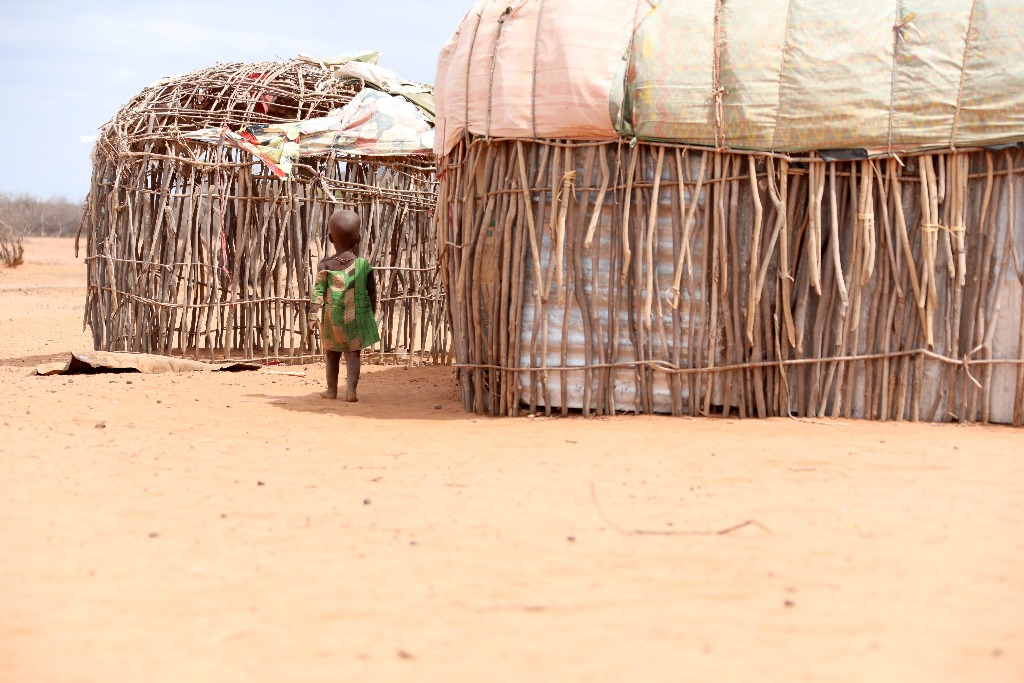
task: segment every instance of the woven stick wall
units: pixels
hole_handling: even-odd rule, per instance
[[[468,409],[494,415],[560,410],[602,415],[622,411],[698,415],[863,417],[880,420],[1022,422],[1024,362],[1024,151],[979,151],[888,159],[824,162],[823,158],[717,152],[670,144],[491,140],[469,137],[446,158],[437,213],[444,279],[453,294],[451,312],[461,397]]]
[[[284,63],[227,64],[160,81],[129,101],[102,130],[94,154],[94,173],[81,228],[87,235],[88,288],[84,321],[92,327],[95,349],[136,351],[217,359],[233,357],[299,361],[319,355],[318,340],[308,337],[306,322],[315,264],[327,249],[326,223],[333,209],[353,207],[363,217],[362,255],[370,257],[377,272],[382,340],[370,358],[446,361],[449,343],[430,216],[437,198],[432,159],[423,157],[318,157],[301,159],[290,178],[280,179],[242,149],[184,139],[183,134],[215,125],[236,130],[245,125],[306,120],[347,104],[363,85],[359,80],[337,78],[324,66],[296,60]]]

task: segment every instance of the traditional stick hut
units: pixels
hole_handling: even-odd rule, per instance
[[[428,87],[404,81],[376,64],[376,53],[332,60],[304,57],[286,62],[225,64],[157,81],[130,100],[100,132],[95,150],[92,185],[79,233],[87,233],[88,292],[84,321],[92,327],[95,348],[199,357],[302,361],[319,354],[318,341],[307,336],[306,318],[315,265],[327,248],[326,223],[335,207],[350,207],[361,213],[365,233],[360,250],[376,264],[382,342],[372,350],[385,358],[446,360],[449,342],[430,216],[436,199],[432,142],[433,97]]]
[[[835,3],[818,0],[660,0],[477,1],[441,54],[437,78],[440,190],[437,218],[445,284],[454,293],[451,312],[461,396],[468,410],[497,415],[579,409],[585,414],[644,413],[859,417],[881,420],[1021,422],[1024,385],[1024,166],[1024,8],[1011,0]]]

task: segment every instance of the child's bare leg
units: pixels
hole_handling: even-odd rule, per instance
[[[357,392],[357,387],[359,379],[361,366],[361,351],[353,351],[344,353],[346,362],[347,376],[346,401],[353,402],[358,401]]]
[[[337,399],[338,384],[341,353],[336,351],[325,350],[327,390],[321,393],[322,397],[330,399]]]

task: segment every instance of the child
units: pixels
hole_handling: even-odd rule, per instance
[[[336,253],[320,260],[311,305],[312,309],[309,324],[311,333],[316,327],[321,327],[321,338],[326,360],[327,390],[320,395],[331,400],[337,398],[340,357],[344,353],[347,372],[346,400],[350,402],[358,401],[357,388],[360,372],[361,349],[380,341],[375,318],[376,287],[372,268],[366,259],[355,257],[361,237],[359,215],[350,210],[338,210],[329,219],[329,236]]]

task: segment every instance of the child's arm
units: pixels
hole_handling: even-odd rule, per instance
[[[374,315],[376,315],[377,307],[377,296],[374,272],[371,267],[368,273],[366,283],[367,292],[370,300],[371,309]]]
[[[325,272],[321,269],[317,276],[314,287],[310,305],[310,312],[308,325],[311,330],[321,325],[322,321],[322,314],[325,294],[327,286],[327,280],[328,274],[322,275]]]

